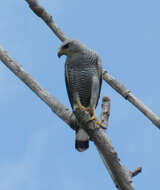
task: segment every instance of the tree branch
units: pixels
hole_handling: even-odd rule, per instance
[[[0,49],[0,59],[18,78],[22,81],[39,97],[50,107],[53,112],[57,115],[64,121],[73,129],[77,128],[77,124],[80,124],[88,133],[91,138],[94,142],[104,161],[105,165],[110,172],[111,175],[117,187],[121,190],[134,190],[134,189],[131,183],[131,172],[123,166],[120,163],[120,161],[114,149],[105,133],[103,129],[94,127],[93,122],[88,122],[90,118],[88,112],[84,112],[80,110],[75,110],[75,115],[69,111],[66,107],[59,102],[52,96],[43,88],[26,72],[24,70],[21,65],[20,65],[9,56],[6,51],[1,48]],[[106,98],[103,98],[103,104],[107,104],[105,103],[110,100]],[[108,116],[109,110],[108,112],[109,108],[108,106],[108,110],[104,109],[105,114],[106,112]],[[101,117],[104,119],[104,123],[109,123],[107,122],[106,122],[104,117]],[[108,117],[105,118],[108,120]]]
[[[109,74],[108,74],[106,70],[103,70],[103,78],[105,82],[106,82],[122,96],[136,107],[149,119],[160,129],[160,118],[154,113],[145,105],[137,98],[132,94],[130,90],[129,90],[123,85]]]
[[[40,6],[37,0],[25,0],[29,5],[29,6],[32,10],[37,16],[42,18],[42,19],[49,27],[53,32],[61,41],[65,41],[67,38],[63,32],[61,30],[55,23],[53,20],[52,16],[49,14],[48,13],[42,6]]]
[[[131,103],[139,110],[149,119],[160,129],[160,118],[154,113],[145,105],[137,98],[125,87],[121,84],[104,70],[103,71],[103,79],[114,89],[121,95]],[[57,26],[54,22],[52,18],[42,6],[40,6],[37,0],[25,0],[29,5],[29,6],[36,15],[42,18],[42,19],[50,28],[58,38],[62,41],[66,40],[67,38],[61,30]]]
[[[81,111],[82,110],[77,109],[74,113],[75,113],[77,119],[81,127],[82,127],[86,130],[96,146],[101,157],[105,165],[115,184],[118,189],[123,190],[134,190],[133,186],[132,185],[132,177],[130,171],[121,164],[117,154],[114,149],[109,139],[105,133],[104,134],[104,129],[100,128],[95,128],[93,122],[88,122],[90,118],[90,117],[89,113]]]
[[[101,117],[100,115],[102,125],[106,127],[107,130],[108,125],[108,121],[110,114],[110,101],[109,97],[105,96],[104,96],[102,100],[102,105],[101,106],[102,110],[101,113]]]
[[[131,171],[131,176],[134,177],[140,173],[142,172],[142,167],[139,167],[135,169],[136,170]]]
[[[112,178],[112,179],[116,185],[117,188],[121,189],[122,187],[121,181],[119,186],[119,178],[117,181],[117,176],[122,175],[119,173],[113,173],[115,164],[119,163],[120,161],[117,154],[112,146],[107,136],[107,142],[110,148],[109,152],[112,152],[113,158],[112,156],[112,160],[107,160],[107,156],[104,155],[97,144],[95,144],[100,155],[109,173]],[[110,101],[109,97],[105,96],[104,96],[102,100],[102,104],[101,119],[101,123],[103,123],[104,127],[105,125],[107,130],[108,125],[108,121],[110,114]],[[133,177],[137,175],[142,171],[142,167],[139,167],[133,171],[129,171],[128,169],[123,166],[121,164],[121,167],[123,167],[123,171],[125,172],[126,177],[128,181],[129,182],[131,183]],[[115,167],[117,168],[117,166]],[[119,170],[115,170],[117,171]]]
[[[42,88],[38,82],[29,75],[29,73],[25,72],[21,65],[20,65],[9,56],[6,51],[1,48],[0,49],[0,59],[15,75],[22,81],[41,99],[50,107],[53,112],[57,115],[70,126],[71,126],[72,129],[75,129],[77,125],[74,114],[69,111],[69,109],[59,102],[52,96],[43,88]]]

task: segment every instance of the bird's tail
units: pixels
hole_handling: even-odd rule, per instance
[[[89,137],[87,133],[84,129],[80,128],[76,131],[76,135],[75,148],[80,152],[85,151],[89,146]]]

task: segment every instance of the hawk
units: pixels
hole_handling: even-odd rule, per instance
[[[75,110],[78,106],[82,110],[89,112],[91,116],[90,121],[94,120],[94,125],[102,125],[97,119],[95,110],[99,100],[101,88],[102,80],[102,73],[101,60],[97,53],[93,50],[89,49],[83,44],[79,41],[74,39],[68,39],[64,41],[58,50],[58,56],[66,55],[67,56],[65,64],[65,81],[69,99],[72,109]],[[89,138],[87,133],[84,129],[80,128],[76,132],[76,137],[75,148],[81,152],[85,150],[89,147]]]

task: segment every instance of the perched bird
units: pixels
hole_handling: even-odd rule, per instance
[[[90,120],[94,120],[95,127],[97,125],[101,125],[101,124],[97,119],[95,110],[99,100],[101,88],[102,80],[102,70],[100,57],[99,57],[95,51],[89,49],[79,41],[74,39],[67,39],[67,40],[63,42],[58,51],[58,56],[61,57],[62,55],[66,55],[67,57],[65,64],[65,81],[69,99],[73,110],[74,110],[78,107],[82,110],[87,111],[89,112],[91,116]],[[86,150],[89,146],[89,138],[87,133],[84,129],[80,128],[76,131],[76,141],[75,146],[77,150],[81,152],[82,151]]]

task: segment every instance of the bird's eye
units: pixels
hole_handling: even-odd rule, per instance
[[[62,47],[65,49],[69,48],[69,43],[65,45]]]

